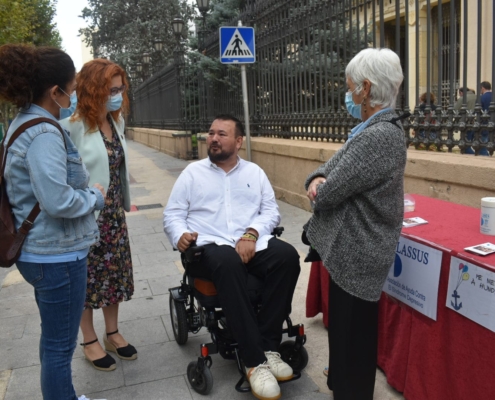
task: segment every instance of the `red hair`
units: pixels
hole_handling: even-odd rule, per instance
[[[128,88],[128,84],[125,71],[118,65],[111,61],[104,59],[94,59],[84,64],[81,70],[76,76],[77,86],[77,96],[78,100],[75,114],[71,118],[71,120],[78,120],[83,119],[89,128],[89,132],[93,132],[98,130],[99,119],[102,108],[107,102],[110,94],[108,88],[114,76],[120,76],[124,85]],[[126,114],[129,106],[129,100],[126,91],[122,92],[123,102],[120,109],[109,113],[116,122],[121,114]]]

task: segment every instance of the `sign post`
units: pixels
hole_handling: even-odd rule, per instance
[[[249,162],[251,159],[250,126],[249,115],[249,108],[247,86],[246,68],[245,63],[255,63],[255,42],[254,29],[250,27],[242,27],[242,22],[238,21],[238,27],[220,27],[220,61],[224,64],[241,64],[241,77],[244,114],[246,137],[247,157]]]

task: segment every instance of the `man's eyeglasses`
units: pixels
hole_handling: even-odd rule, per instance
[[[110,95],[113,96],[117,95],[117,94],[125,92],[127,86],[123,85],[119,87],[114,87],[110,88]]]

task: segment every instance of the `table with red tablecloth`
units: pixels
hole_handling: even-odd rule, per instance
[[[455,256],[495,273],[495,254],[484,257],[465,252],[463,248],[487,242],[495,243],[495,237],[480,234],[480,209],[413,194],[416,201],[415,212],[406,213],[405,217],[420,217],[427,220],[428,224],[403,229],[401,236],[442,251],[442,259],[437,310],[437,321],[432,320],[401,302],[383,294],[379,306],[379,329],[378,364],[386,374],[388,383],[399,391],[409,400],[495,400],[495,350],[495,333],[446,307],[446,300],[451,256]],[[328,325],[328,302],[329,274],[321,263],[312,263],[308,287],[306,315],[312,317],[323,311],[324,324]]]

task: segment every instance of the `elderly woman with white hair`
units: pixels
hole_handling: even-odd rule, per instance
[[[348,140],[332,158],[308,176],[305,185],[309,199],[314,203],[314,213],[305,227],[307,237],[320,256],[331,277],[329,296],[329,331],[330,363],[327,383],[336,400],[347,399],[369,400],[373,399],[377,357],[378,303],[386,277],[395,257],[395,250],[401,231],[403,216],[403,178],[406,160],[406,144],[404,131],[394,110],[396,99],[403,77],[399,57],[389,49],[369,49],[361,50],[350,62],[346,68],[346,79],[353,103],[360,108],[361,123],[351,130]]]

